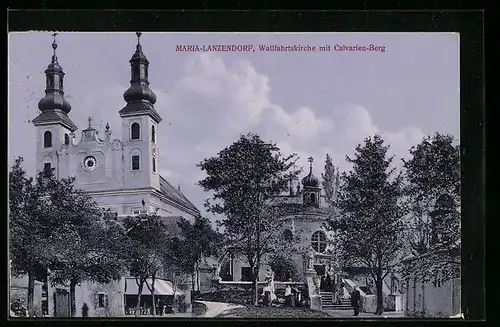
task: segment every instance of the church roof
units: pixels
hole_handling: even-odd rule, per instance
[[[39,114],[36,118],[32,120],[32,122],[35,126],[44,124],[45,123],[52,123],[57,122],[67,127],[72,131],[76,131],[78,129],[77,127],[72,121],[64,112],[60,111],[47,111]]]
[[[172,186],[166,179],[161,176],[160,177],[160,189],[163,194],[172,201],[180,205],[196,212],[199,213],[199,211],[185,196],[180,190]]]

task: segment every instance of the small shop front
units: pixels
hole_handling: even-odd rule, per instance
[[[154,299],[156,310],[156,314],[160,315],[177,312],[185,312],[185,304],[184,306],[185,293],[175,287],[172,282],[161,278],[156,278],[154,285]],[[135,315],[139,288],[138,284],[135,278],[132,277],[125,280],[125,290],[124,294],[125,312],[126,315]],[[151,294],[150,288],[152,284],[152,280],[148,278],[147,283],[145,283],[141,293],[140,310],[139,315],[153,315],[153,298]]]

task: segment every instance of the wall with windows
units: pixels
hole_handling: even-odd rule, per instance
[[[82,307],[85,302],[89,308],[88,315],[90,317],[109,317],[124,316],[124,278],[122,280],[105,285],[93,283],[82,283],[82,285],[76,288],[75,292],[76,306],[76,317],[82,317]]]

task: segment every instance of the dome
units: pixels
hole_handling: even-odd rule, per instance
[[[302,183],[304,187],[316,187],[319,185],[319,181],[312,173],[312,169],[307,176],[302,179]]]
[[[71,110],[71,106],[69,102],[65,99],[63,95],[57,92],[53,92],[55,93],[49,93],[44,96],[38,103],[38,107],[42,112],[51,110],[55,109],[59,109],[66,113],[67,115]]]
[[[156,96],[152,90],[145,84],[132,84],[124,93],[123,97],[126,102],[129,103],[129,102],[145,100],[151,102],[149,103],[154,104],[156,101]]]

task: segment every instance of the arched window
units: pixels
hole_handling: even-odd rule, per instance
[[[134,140],[139,140],[140,138],[140,127],[139,123],[133,123],[131,126],[131,139]]]
[[[44,134],[44,148],[48,148],[52,147],[52,133],[50,131],[46,131]]]
[[[312,248],[316,251],[320,253],[323,253],[326,249],[327,244],[326,239],[326,234],[322,231],[317,231],[313,233],[311,241]]]
[[[152,166],[153,172],[156,172],[156,159],[153,155],[152,160]]]
[[[46,83],[48,88],[53,88],[54,84],[54,79],[53,79],[54,77],[49,75],[48,77],[47,75],[47,83]]]
[[[132,155],[131,159],[132,167],[131,167],[133,171],[141,170],[140,169],[140,156],[138,155]]]
[[[293,241],[293,234],[291,230],[287,229],[283,232],[283,238],[284,240],[289,242]]]
[[[66,132],[64,136],[64,141],[65,145],[69,145],[70,141],[70,140],[69,136]]]
[[[156,135],[155,131],[155,127],[153,124],[151,131],[152,142],[155,143],[155,138],[156,136],[155,133]]]

